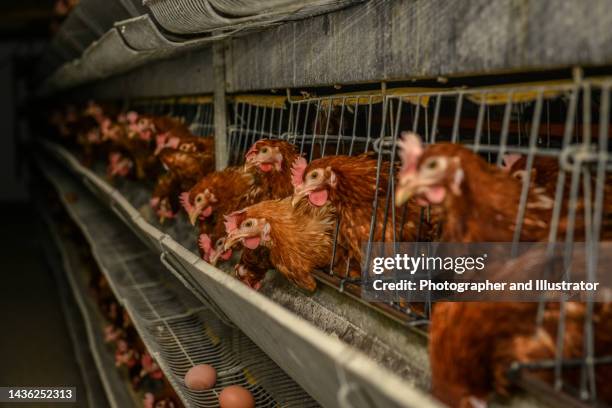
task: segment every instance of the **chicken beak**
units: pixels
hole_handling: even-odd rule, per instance
[[[395,204],[397,207],[401,206],[406,202],[409,200],[412,195],[411,191],[405,188],[400,188],[396,190]]]
[[[213,265],[211,266],[216,266],[219,256],[219,252],[215,252],[213,256],[209,258],[209,264]]]
[[[418,179],[415,177],[406,177],[401,179],[400,177],[399,184],[396,188],[395,199],[395,204],[397,207],[401,206],[407,202],[415,193],[418,187]]]
[[[292,198],[291,202],[293,207],[297,207],[295,206],[305,197],[311,193],[315,188],[313,187],[299,186],[295,188]]]
[[[223,253],[225,251],[220,250],[218,251],[214,251],[214,254],[210,259],[209,263],[215,267],[218,261],[218,260]]]
[[[229,233],[226,238],[223,247],[223,249],[218,251],[219,253],[220,254],[232,248],[237,243],[241,240],[249,235],[249,234],[236,231]]]

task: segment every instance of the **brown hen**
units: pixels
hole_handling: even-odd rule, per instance
[[[430,356],[433,394],[451,406],[466,407],[481,405],[492,391],[506,396],[510,390],[506,375],[513,361],[525,362],[554,358],[560,305],[552,303],[546,306],[544,323],[540,328],[536,324],[537,303],[442,303],[435,304],[431,318],[430,341]],[[397,205],[416,195],[423,202],[439,206],[444,220],[442,240],[449,242],[497,242],[512,241],[522,183],[504,171],[493,166],[462,146],[442,143],[424,148],[416,134],[404,134],[401,146],[402,167],[396,200]],[[536,241],[548,238],[548,224],[553,204],[544,187],[533,186],[529,189],[525,219],[520,239],[524,241]],[[569,312],[564,337],[563,357],[581,357],[583,353],[584,304],[566,303]],[[601,354],[609,353],[612,345],[611,336],[598,332],[596,336],[597,351]],[[550,372],[539,372],[541,378],[550,379]],[[567,224],[562,220],[560,230]]]
[[[254,171],[257,178],[257,183],[264,192],[260,200],[286,198],[293,193],[291,167],[295,160],[299,157],[295,145],[282,140],[262,139],[253,144],[245,156],[245,169],[248,171]]]
[[[231,248],[240,242],[246,249],[255,250],[261,246],[268,249],[270,262],[281,274],[298,286],[309,291],[314,291],[317,283],[312,275],[313,270],[328,266],[331,258],[333,240],[332,235],[335,218],[332,206],[326,205],[313,209],[303,206],[293,207],[290,196],[284,199],[263,201],[259,203],[232,213],[226,216],[226,234],[225,249]]]
[[[339,228],[337,240],[338,250],[334,268],[343,277],[348,269],[350,277],[359,277],[361,273],[362,245],[369,241],[374,199],[378,200],[376,214],[376,223],[373,241],[393,242],[394,238],[398,240],[415,241],[418,228],[417,223],[420,216],[420,208],[412,203],[407,206],[406,222],[400,231],[398,224],[395,228],[389,225],[384,226],[385,210],[391,211],[391,206],[386,206],[386,193],[389,182],[389,162],[382,162],[379,181],[377,189],[377,159],[373,154],[368,153],[357,156],[330,156],[315,160],[308,164],[302,157],[294,163],[293,170],[294,196],[293,203],[303,202],[315,207],[329,203],[335,207],[338,215]],[[387,224],[392,222],[389,215]]]

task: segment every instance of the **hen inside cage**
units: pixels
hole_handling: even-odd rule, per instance
[[[609,202],[609,82],[586,81],[578,83],[542,84],[452,90],[399,88],[324,96],[233,95],[228,108],[227,138],[228,168],[214,173],[210,156],[196,156],[212,152],[213,108],[209,98],[128,104],[138,118],[126,127],[145,140],[163,164],[153,169],[157,182],[151,202],[147,202],[149,190],[137,187],[140,176],[127,165],[126,180],[116,180],[124,194],[141,189],[131,199],[140,207],[152,207],[166,231],[197,248],[204,261],[221,266],[253,289],[261,289],[268,269],[274,269],[298,287],[311,293],[320,285],[331,285],[344,294],[359,299],[369,278],[373,249],[379,242],[398,248],[403,243],[545,243],[550,251],[562,249],[564,272],[581,274],[590,282],[595,282],[605,262],[602,249],[611,231]],[[609,369],[610,344],[606,334],[608,303],[564,298],[553,302],[545,298],[525,303],[439,302],[398,294],[393,299],[369,304],[373,308],[429,335],[433,390],[444,402],[457,401],[473,390],[469,381],[489,383],[483,390],[509,393],[508,370],[516,381],[536,381],[590,402],[610,400],[603,385]],[[177,157],[207,157],[209,168],[196,168],[192,176],[183,176]],[[155,124],[158,117],[174,117],[177,122],[153,139],[141,121],[148,118]],[[479,374],[463,372],[472,362],[487,358],[492,362]],[[448,391],[454,377],[467,381],[464,389]],[[138,167],[138,158],[125,146],[119,150]],[[453,369],[444,369],[449,354],[458,360]],[[197,227],[197,234],[187,233],[188,222]],[[111,166],[121,167],[121,159],[111,159]]]

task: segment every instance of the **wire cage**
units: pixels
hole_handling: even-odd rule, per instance
[[[257,407],[318,407],[318,403],[314,400],[239,329],[227,325],[202,303],[158,261],[158,257],[145,247],[121,221],[109,222],[114,216],[73,179],[50,165],[49,176],[60,193],[78,192],[79,200],[69,208],[70,215],[79,226],[90,244],[93,256],[117,298],[125,307],[143,341],[166,375],[168,380],[186,405],[190,407],[218,407],[218,395],[224,387],[236,384],[246,388],[253,394]],[[186,372],[195,365],[204,363],[213,365],[217,371],[217,382],[213,389],[205,391],[195,391],[186,387],[184,380]]]
[[[370,151],[377,155],[380,175],[382,162],[389,162],[389,186],[381,186],[387,193],[383,199],[377,198],[373,204],[370,238],[366,246],[363,265],[369,265],[375,228],[400,228],[406,222],[422,222],[429,215],[427,207],[423,209],[418,220],[408,220],[402,210],[395,210],[395,183],[397,176],[397,142],[402,131],[412,131],[421,135],[425,144],[442,142],[459,143],[479,154],[489,162],[502,167],[507,154],[521,155],[525,162],[524,174],[530,174],[538,158],[552,158],[558,165],[558,175],[551,194],[554,202],[552,217],[548,223],[548,247],[556,243],[563,244],[567,253],[571,254],[574,243],[584,240],[588,280],[595,283],[599,246],[609,229],[608,218],[604,204],[608,173],[612,168],[609,156],[610,120],[610,78],[597,78],[560,82],[509,85],[468,89],[387,89],[379,91],[326,96],[279,97],[266,101],[260,98],[237,97],[232,104],[229,131],[230,163],[239,164],[250,145],[260,138],[278,138],[294,143],[309,161],[328,155],[355,155]],[[579,361],[568,361],[563,358],[563,336],[559,336],[555,360],[514,366],[514,370],[551,368],[554,372],[554,387],[587,402],[597,403],[596,372],[597,364],[611,364],[611,356],[595,354],[593,320],[593,301],[586,301],[585,356]],[[379,308],[392,308],[402,313],[414,325],[426,324],[431,308],[431,301],[416,309],[404,300],[387,305],[374,305]],[[531,177],[522,177],[523,182],[512,243],[520,243]],[[318,278],[336,285],[338,289],[350,292],[350,287],[360,283],[347,278],[335,278],[332,266],[328,270],[318,272]],[[564,368],[580,366],[581,378],[579,389],[573,389],[563,379]],[[560,302],[559,334],[565,331],[567,310],[565,299]],[[558,233],[563,203],[567,203],[567,226],[563,235]],[[376,206],[385,206],[383,223],[377,223]],[[541,300],[537,324],[541,324],[542,312],[547,302]],[[580,211],[584,211],[584,224],[575,223]],[[403,237],[395,235],[393,244],[403,241]],[[564,259],[570,273],[572,259]]]

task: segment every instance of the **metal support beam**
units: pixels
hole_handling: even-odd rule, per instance
[[[227,125],[227,107],[225,91],[226,91],[225,70],[225,51],[226,45],[224,41],[213,44],[213,59],[214,105],[215,147],[216,169],[221,170],[227,166],[228,162]]]

